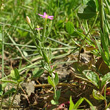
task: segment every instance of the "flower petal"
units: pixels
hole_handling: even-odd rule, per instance
[[[51,17],[55,17],[53,16],[48,16]]]
[[[51,20],[54,18],[49,16],[48,15],[48,19],[52,19]]]
[[[45,17],[47,15],[45,11],[44,14]]]
[[[44,28],[42,28],[35,28],[35,30],[40,30]]]
[[[46,12],[44,12],[44,15],[39,14],[37,14],[43,18],[47,19],[47,18],[52,20],[54,16],[48,16]]]
[[[45,15],[38,14],[38,15],[43,17]]]

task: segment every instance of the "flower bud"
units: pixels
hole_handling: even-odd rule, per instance
[[[28,24],[31,24],[30,18],[27,16],[26,15],[26,20]]]
[[[52,72],[52,77],[55,78],[55,74],[53,73]]]

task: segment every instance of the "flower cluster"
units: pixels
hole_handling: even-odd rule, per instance
[[[54,20],[53,19],[54,16],[50,16],[45,13],[47,12],[44,12],[44,15],[39,14],[37,14],[43,18],[48,19]],[[44,28],[40,28],[38,25],[37,28],[34,28],[39,31],[40,30]]]

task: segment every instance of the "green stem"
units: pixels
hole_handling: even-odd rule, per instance
[[[57,96],[56,93],[56,87],[54,87],[54,91],[55,99],[55,101]]]
[[[34,36],[35,36],[35,34],[33,30],[31,25],[29,24],[28,24],[31,30],[33,35],[32,36],[33,41],[36,47],[39,48],[37,44]]]
[[[54,88],[54,99],[55,101],[57,96],[56,91],[56,83],[53,88]],[[54,79],[52,75],[51,73],[52,80],[55,84]]]
[[[43,43],[46,37],[45,34],[46,33],[46,29],[47,19],[45,19],[44,24],[44,29],[42,39],[42,41]]]
[[[99,0],[99,8],[100,20],[100,24],[101,30],[103,33],[104,25],[104,17],[103,4],[103,0]]]
[[[41,55],[41,48],[37,43],[35,37],[36,39],[36,34],[33,30],[32,26],[29,24],[28,24],[31,30],[33,35],[32,36],[33,41],[35,45],[38,50],[40,55]],[[37,41],[39,42],[38,38]]]
[[[41,41],[40,34],[40,30],[38,30],[38,39],[40,39],[38,42],[39,42],[39,46],[41,50],[42,47],[42,43]]]

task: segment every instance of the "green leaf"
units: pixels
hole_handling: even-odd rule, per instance
[[[101,82],[101,87],[102,87],[108,82],[110,82],[110,72],[106,74],[102,77]]]
[[[89,19],[95,16],[96,16],[96,6],[94,1],[93,0],[89,0],[91,1],[88,1],[86,5],[85,4],[80,7],[78,11],[78,14],[79,18],[84,19]]]
[[[16,92],[16,90],[17,89],[13,88],[4,93],[4,96],[9,95]]]
[[[56,86],[59,82],[58,74],[56,72],[55,75],[54,82]]]
[[[72,22],[68,21],[66,24],[66,31],[70,34],[72,34],[74,31],[74,26]]]
[[[35,68],[33,72],[33,74],[32,78],[37,78],[41,76],[44,72],[44,69],[37,70],[39,69],[37,68]]]
[[[76,103],[74,106],[74,109],[77,109],[79,106],[84,100],[84,98],[80,98]]]
[[[96,11],[100,10],[99,9],[99,5],[98,0],[94,0],[96,5]]]
[[[82,3],[86,5],[90,0],[82,0],[84,2]]]
[[[70,96],[70,103],[69,110],[73,110],[74,106],[74,104],[72,100],[72,96]]]
[[[32,1],[30,0],[25,0],[27,1],[24,1],[26,7],[29,3],[30,5]]]
[[[46,54],[46,52],[42,51],[43,59],[44,57],[45,62],[49,64],[50,62]]]
[[[102,49],[98,41],[95,39],[96,43],[100,53],[102,52]]]
[[[29,54],[25,51],[23,51],[23,54],[26,58],[28,55]]]
[[[19,29],[17,29],[17,31],[20,35],[22,37],[26,37],[28,34],[28,32],[25,32]]]
[[[4,95],[3,94],[3,91],[0,91],[0,96]]]
[[[0,91],[2,91],[2,84],[0,84]]]
[[[98,74],[90,70],[84,70],[83,73],[91,82],[93,84],[98,88],[99,88],[99,78]]]
[[[10,83],[17,84],[19,82],[12,80],[0,80],[5,83]]]
[[[2,96],[3,95],[2,84],[0,84],[0,96]]]
[[[2,82],[2,89],[4,90],[7,85],[8,84],[4,82],[3,84]]]
[[[90,106],[91,110],[96,110],[96,109],[93,105],[88,99],[84,98],[87,103],[91,106],[91,108]]]
[[[10,77],[14,80],[19,80],[20,78],[20,76],[18,70],[16,68],[13,70],[11,70]]]
[[[103,53],[101,54],[104,60],[107,65],[109,65],[110,63],[109,64],[110,60],[110,57],[109,52],[110,54],[109,49],[109,43],[110,39],[109,41],[109,36],[107,32],[107,28],[105,26],[104,31],[104,33],[101,33],[101,41],[103,49]],[[102,54],[103,54],[104,55],[102,55]]]
[[[20,75],[18,69],[16,68],[14,69],[15,73],[15,76],[18,81],[20,79]]]
[[[58,102],[54,100],[51,100],[51,104],[56,105],[58,104]]]
[[[104,98],[102,94],[98,91],[97,92],[94,88],[92,94],[95,99],[98,100],[104,100]]]
[[[2,33],[0,33],[0,41],[2,41]]]
[[[83,30],[77,30],[79,29],[75,30],[73,34],[72,35],[83,38],[87,37],[83,34]]]
[[[50,76],[48,76],[48,83],[54,87],[55,87],[55,85]]]
[[[71,10],[75,10],[73,11],[77,10],[76,6],[77,7],[83,2],[80,0],[74,0],[74,3],[73,0],[70,0],[70,2],[68,1],[65,5],[68,7],[66,8],[65,6],[65,9],[68,9],[67,13],[70,17],[71,13],[72,15]]]
[[[56,98],[57,102],[59,100],[61,91],[59,90],[57,90],[56,92],[57,100]]]
[[[106,31],[105,32],[101,34],[101,41],[104,51],[106,51],[109,54],[109,48],[108,48],[109,47],[109,36],[108,33]],[[105,30],[105,29],[104,29]]]
[[[56,26],[58,29],[63,27],[64,23],[64,21],[63,20],[59,20],[56,24]]]
[[[101,55],[105,63],[107,64],[108,62],[107,57],[106,59],[105,53],[104,53],[102,48],[97,40],[95,40],[100,53],[101,53]]]

